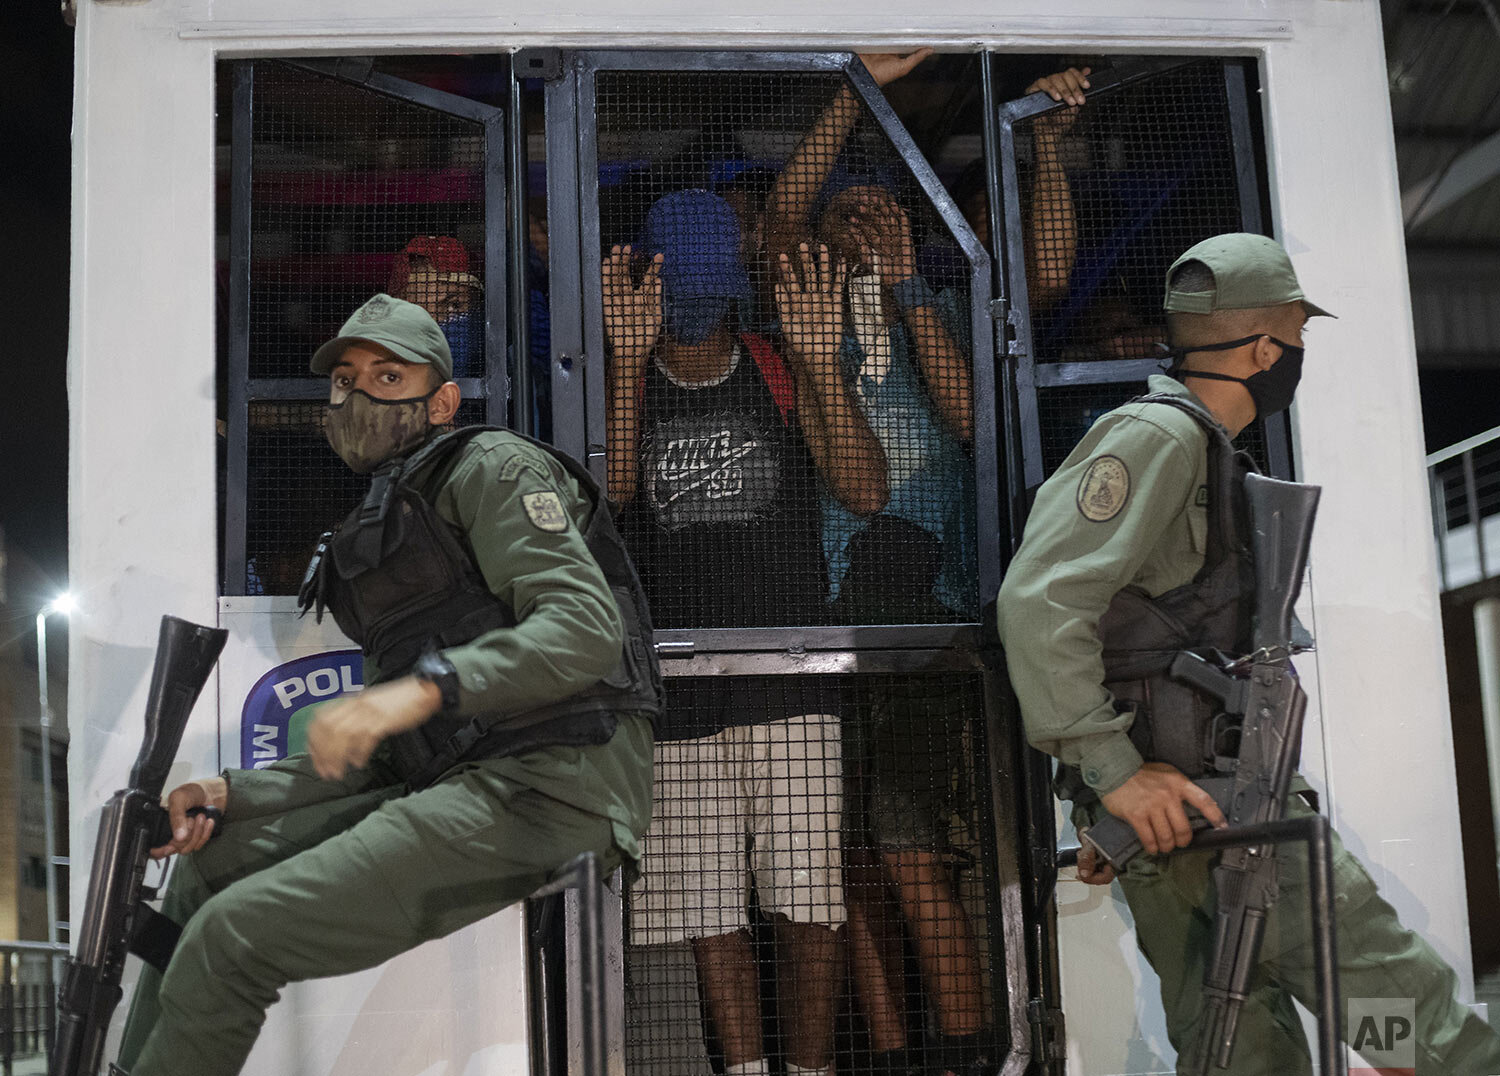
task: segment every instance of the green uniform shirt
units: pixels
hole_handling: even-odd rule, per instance
[[[591,502],[565,468],[547,452],[505,431],[476,434],[444,476],[420,471],[412,479],[413,486],[430,496],[440,517],[461,529],[489,589],[514,611],[517,626],[489,631],[464,644],[441,651],[459,673],[460,695],[457,713],[467,716],[489,711],[518,711],[558,701],[588,687],[614,670],[622,654],[624,626],[616,601],[581,532],[592,510]],[[367,660],[366,683],[380,679]]]
[[[1169,405],[1130,403],[1103,416],[1040,489],[1026,523],[1021,547],[1005,578],[998,599],[999,630],[1030,743],[1080,770],[1084,781],[1101,795],[1116,789],[1140,768],[1143,760],[1127,736],[1131,715],[1117,713],[1106,687],[1097,623],[1117,592],[1132,583],[1154,597],[1190,581],[1204,563],[1207,533],[1207,435],[1192,417]],[[1150,391],[1192,397],[1188,389],[1177,380],[1156,374],[1148,382]]]

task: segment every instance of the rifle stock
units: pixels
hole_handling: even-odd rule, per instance
[[[165,843],[171,831],[167,813],[160,803],[162,789],[178,749],[188,717],[227,639],[227,632],[163,616],[145,716],[146,737],[130,774],[129,786],[112,795],[101,817],[83,920],[74,955],[66,963],[59,992],[57,1040],[49,1065],[49,1076],[95,1076],[99,1069],[110,1019],[122,995],[120,984],[127,955],[141,929],[157,915],[143,903],[145,873],[151,848]]]

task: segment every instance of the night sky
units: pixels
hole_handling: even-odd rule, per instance
[[[4,366],[8,384],[0,399],[0,520],[12,551],[35,560],[47,577],[44,588],[61,591],[66,579],[67,413],[65,388],[68,302],[70,142],[73,31],[62,22],[56,0],[11,0],[0,6],[0,141],[6,164],[0,171],[0,232],[5,248],[0,260],[0,293],[7,301]],[[12,604],[25,608],[39,606],[53,595],[11,594]]]
[[[9,301],[5,363],[9,384],[0,397],[0,519],[13,552],[36,562],[45,577],[39,587],[55,593],[66,581],[67,413],[65,371],[67,345],[71,94],[73,31],[62,22],[56,0],[8,0],[0,10],[0,140],[7,163],[0,176],[5,252],[0,261],[4,295]],[[1493,423],[1492,396],[1463,389],[1462,378],[1438,374],[1423,377],[1429,450],[1481,431]],[[14,608],[37,608],[52,594],[11,594]]]

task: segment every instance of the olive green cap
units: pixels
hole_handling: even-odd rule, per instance
[[[1283,247],[1273,239],[1253,233],[1226,233],[1200,242],[1181,255],[1168,270],[1163,310],[1174,313],[1208,314],[1220,310],[1266,308],[1301,300],[1308,316],[1335,316],[1308,300],[1299,283],[1289,257]],[[1215,284],[1209,291],[1189,292],[1173,289],[1169,283],[1177,269],[1190,261],[1202,263],[1212,274]]]
[[[336,337],[318,348],[310,363],[311,372],[323,375],[329,374],[346,348],[355,343],[373,344],[387,349],[405,361],[433,366],[445,381],[452,379],[453,365],[449,344],[438,324],[424,308],[416,304],[381,293],[368,300],[344,323]]]

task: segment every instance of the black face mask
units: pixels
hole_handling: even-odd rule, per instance
[[[1182,364],[1189,353],[1207,351],[1227,351],[1253,343],[1266,333],[1216,344],[1170,349],[1166,352],[1173,360],[1167,373],[1178,379],[1194,378],[1242,383],[1251,396],[1258,418],[1265,418],[1285,410],[1291,403],[1300,380],[1305,348],[1288,344],[1272,336],[1267,337],[1282,349],[1282,356],[1268,369],[1259,371],[1245,379],[1214,372],[1182,369]]]

